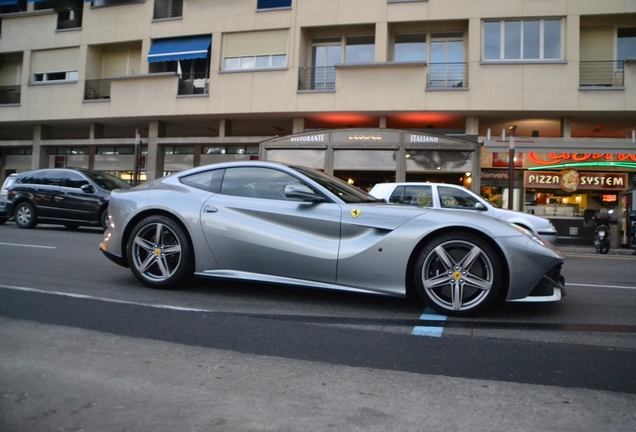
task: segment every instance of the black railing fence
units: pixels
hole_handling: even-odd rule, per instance
[[[21,86],[19,85],[7,85],[1,86],[0,84],[0,105],[9,104],[20,104]]]
[[[68,9],[58,10],[58,19],[57,28],[58,30],[76,28],[82,28],[82,21],[83,11],[81,8],[75,9]]]
[[[619,87],[624,86],[624,61],[620,60],[613,60],[609,61],[580,61],[580,86]]]
[[[110,99],[111,81],[108,79],[94,79],[92,80],[86,80],[85,84],[85,88],[84,99],[87,100]]]
[[[179,82],[178,93],[179,95],[200,94],[207,94],[209,90],[209,77],[207,72],[195,72],[193,73],[183,73],[179,74]]]
[[[183,4],[183,0],[155,0],[154,6],[154,10],[153,19],[160,19],[177,18],[182,16]]]
[[[429,63],[428,65],[427,88],[468,88],[468,64],[463,62],[455,62],[453,63]]]
[[[335,86],[336,70],[335,66],[329,66],[325,67],[301,67],[299,70],[299,77],[298,90],[334,90]]]

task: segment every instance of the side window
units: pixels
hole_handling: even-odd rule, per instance
[[[39,180],[39,178],[42,174],[41,170],[40,172],[34,172],[26,174],[18,180],[17,179],[16,184],[38,184]]]
[[[389,199],[390,204],[391,203],[395,203],[404,204],[404,186],[397,186],[392,193]]]
[[[423,207],[433,207],[432,192],[432,186],[427,186],[422,185],[420,186],[405,186],[405,204],[408,204]]]
[[[84,185],[90,183],[84,177],[77,173],[73,171],[68,171],[65,180],[64,178],[63,186],[71,188],[80,188]]]
[[[221,169],[214,170],[206,171],[180,178],[181,183],[200,189],[214,193],[219,193],[221,189],[221,184],[225,170]]]
[[[60,186],[65,175],[65,171],[61,170],[48,170],[43,172],[39,179],[38,183],[43,185],[54,186]]]
[[[446,208],[475,209],[476,205],[479,201],[468,192],[460,189],[448,187],[439,186],[438,191],[440,198],[441,207]]]
[[[299,180],[283,172],[274,169],[266,168],[240,167],[226,170],[221,189],[221,194],[265,199],[284,200],[289,200],[285,195],[285,186],[293,184],[302,184]]]

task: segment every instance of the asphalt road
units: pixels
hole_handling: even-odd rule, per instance
[[[100,230],[85,229],[72,232],[51,225],[23,231],[8,223],[0,229],[0,431],[63,430],[366,430],[636,430],[636,257],[569,254],[564,270],[568,294],[561,303],[545,305],[511,304],[474,319],[447,319],[425,312],[419,302],[373,296],[287,288],[267,285],[201,281],[177,291],[154,291],[140,285],[128,270],[114,265],[99,252]]]

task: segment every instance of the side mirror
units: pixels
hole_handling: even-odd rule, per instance
[[[474,209],[482,211],[487,210],[487,209],[485,205],[479,202],[475,203]]]
[[[297,184],[285,186],[285,196],[290,199],[296,199],[306,201],[317,202],[324,201],[324,198],[321,196],[316,194],[312,189],[305,185]]]
[[[81,186],[81,190],[85,193],[95,193],[95,190],[93,186],[89,184],[85,184]]]

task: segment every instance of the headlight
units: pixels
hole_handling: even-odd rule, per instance
[[[545,247],[547,247],[546,242],[536,236],[530,231],[517,225],[511,223],[510,225],[517,230],[536,243],[541,245]]]

